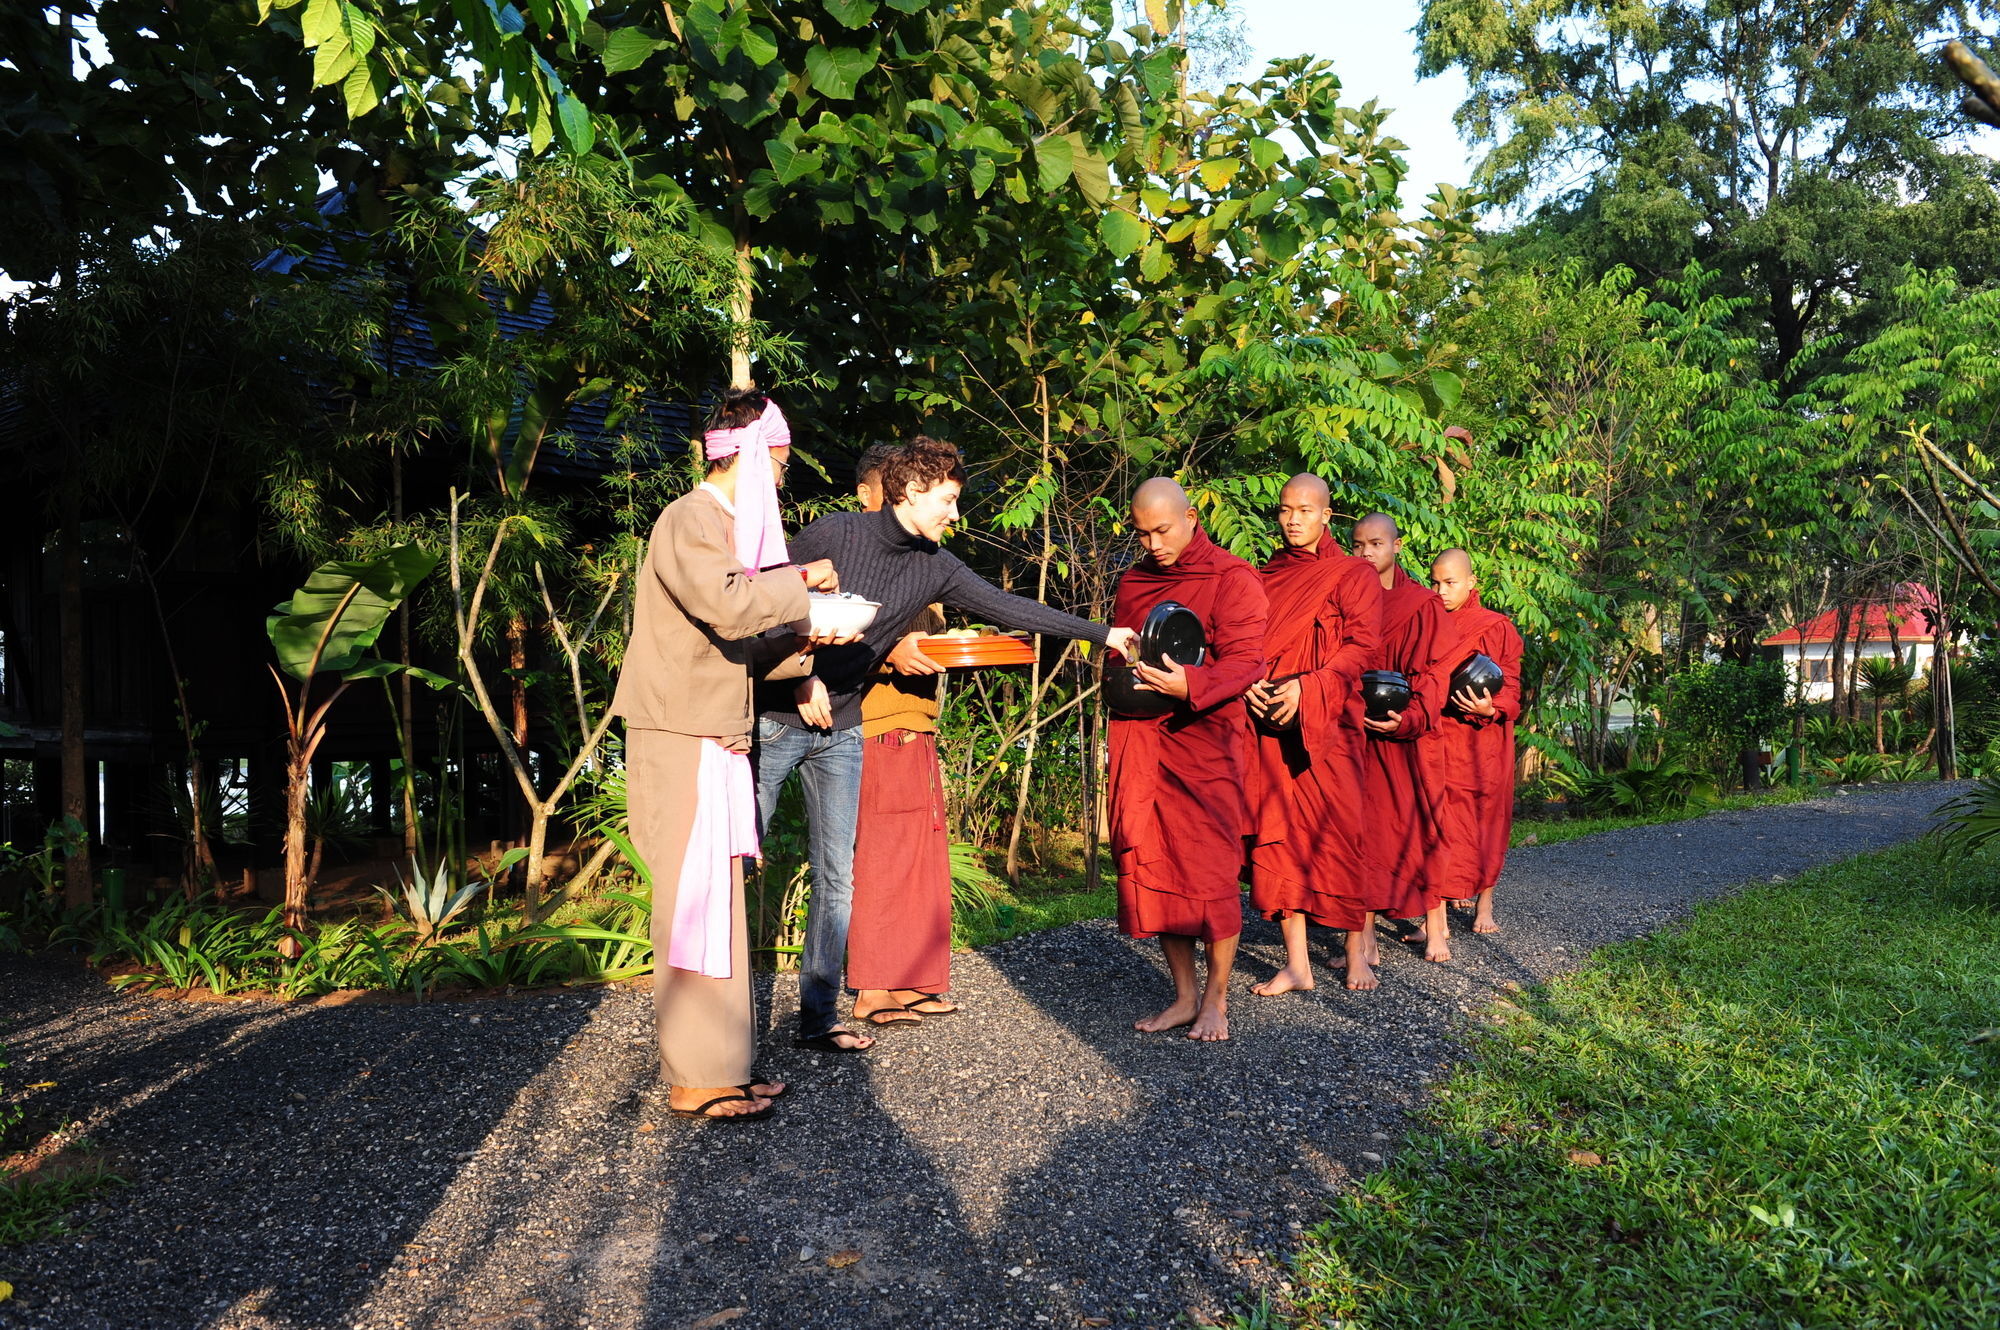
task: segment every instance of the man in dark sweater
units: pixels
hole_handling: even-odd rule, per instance
[[[760,688],[755,750],[760,821],[766,828],[792,771],[801,772],[807,808],[813,885],[802,964],[799,1045],[829,1051],[858,1052],[874,1042],[839,1025],[838,1011],[852,894],[852,866],[862,774],[861,701],[872,676],[924,608],[936,601],[983,622],[1048,635],[1086,640],[1136,659],[1136,633],[1098,624],[1001,591],[977,576],[938,543],[958,517],[957,500],[967,475],[957,448],[922,436],[892,451],[882,464],[883,509],[872,513],[837,513],[813,523],[788,543],[795,563],[829,558],[838,572],[843,590],[880,603],[881,609],[859,643],[816,653],[813,674],[801,681]]]

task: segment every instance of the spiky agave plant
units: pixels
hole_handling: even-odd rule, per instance
[[[425,944],[450,924],[486,885],[478,880],[469,881],[455,890],[449,865],[442,861],[427,870],[419,860],[412,858],[412,879],[403,882],[401,903],[416,932],[419,945]],[[377,891],[388,901],[393,911],[399,904],[397,896],[386,889],[378,887]]]

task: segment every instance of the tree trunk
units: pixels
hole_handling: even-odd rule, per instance
[[[397,609],[400,663],[405,667],[398,675],[396,701],[399,724],[398,742],[402,766],[401,797],[403,816],[403,846],[405,858],[414,864],[421,852],[421,838],[416,796],[414,756],[414,709],[413,682],[408,667],[412,664],[410,607],[407,598]],[[401,453],[391,451],[392,509],[394,520],[400,525],[405,515]]]
[[[1935,616],[1931,690],[1934,712],[1933,724],[1936,737],[1936,757],[1939,780],[1956,780],[1959,775],[1956,750],[1955,710],[1949,651],[1948,619],[1941,606]]]
[[[729,311],[731,322],[731,388],[745,390],[753,387],[750,360],[750,322],[753,310],[754,271],[747,229],[740,218],[735,238],[735,282],[730,296]]]
[[[72,820],[81,833],[64,838],[69,848],[64,869],[64,904],[69,910],[89,906],[94,896],[91,844],[94,829],[89,825],[89,774],[85,737],[85,687],[83,555],[81,525],[81,478],[73,477],[65,484],[59,580],[60,656],[62,669],[60,738],[63,818]]]
[[[1836,618],[1834,635],[1829,651],[1829,680],[1831,685],[1830,716],[1837,721],[1842,715],[1845,692],[1845,648],[1848,622],[1848,613],[1845,605],[1836,601],[1834,612]]]
[[[311,790],[311,753],[302,744],[295,742],[291,745],[286,770],[285,831],[284,836],[285,899],[282,920],[285,927],[303,932],[306,925],[311,882],[307,850],[307,811]],[[297,955],[294,943],[288,954]]]

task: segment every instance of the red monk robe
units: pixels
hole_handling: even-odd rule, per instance
[[[1436,853],[1427,866],[1429,899],[1468,900],[1498,881],[1508,847],[1515,794],[1514,726],[1520,710],[1521,636],[1508,618],[1482,606],[1476,589],[1456,612],[1443,614],[1434,663],[1427,677],[1441,699],[1448,695],[1450,674],[1475,652],[1484,653],[1504,671],[1504,681],[1492,698],[1497,717],[1467,716],[1446,703],[1419,746],[1432,749],[1426,772],[1436,771],[1440,782],[1436,802],[1441,822]]]
[[[1365,826],[1362,792],[1366,743],[1359,680],[1379,652],[1382,593],[1376,572],[1364,559],[1348,556],[1328,533],[1314,550],[1282,547],[1262,569],[1269,606],[1264,648],[1269,679],[1300,676],[1301,692],[1296,724],[1278,733],[1256,728],[1252,794],[1256,822],[1250,856],[1252,905],[1269,919],[1300,911],[1315,925],[1350,930],[1366,928],[1369,897],[1362,845]]]
[[[1364,845],[1369,871],[1370,906],[1396,918],[1422,917],[1433,901],[1426,889],[1429,863],[1442,863],[1436,802],[1443,776],[1436,750],[1417,741],[1432,729],[1443,701],[1438,684],[1427,677],[1439,647],[1445,611],[1437,594],[1396,566],[1391,587],[1381,588],[1382,644],[1379,667],[1400,672],[1411,682],[1413,695],[1395,735],[1369,733],[1364,765],[1364,802],[1368,817]]]
[[[1250,725],[1241,695],[1264,675],[1265,590],[1253,566],[1215,545],[1198,527],[1175,563],[1162,569],[1150,556],[1121,576],[1114,603],[1112,626],[1139,629],[1153,606],[1172,599],[1192,609],[1205,626],[1208,652],[1204,665],[1188,667],[1189,699],[1166,716],[1110,719],[1110,821],[1119,899],[1119,927],[1130,936],[1183,935],[1212,942],[1241,933],[1240,873],[1252,821],[1246,786],[1253,751]]]

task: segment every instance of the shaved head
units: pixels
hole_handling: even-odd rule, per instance
[[[1364,517],[1354,525],[1352,536],[1352,553],[1368,561],[1377,573],[1385,590],[1393,585],[1403,545],[1399,530],[1392,517],[1377,511]]]
[[[1330,506],[1331,497],[1329,487],[1323,479],[1313,473],[1300,473],[1291,477],[1286,483],[1281,493],[1281,500],[1293,496],[1312,501],[1323,507]]]
[[[1130,526],[1148,555],[1161,567],[1171,567],[1191,542],[1198,528],[1196,514],[1185,490],[1170,477],[1153,477],[1142,482],[1134,491],[1130,512]]]
[[[1281,492],[1278,513],[1278,522],[1285,545],[1293,549],[1317,550],[1332,518],[1329,487],[1319,476],[1301,472],[1287,481]]]
[[[1366,533],[1378,531],[1391,540],[1400,539],[1400,529],[1391,515],[1378,511],[1367,515],[1357,521],[1354,527],[1354,535],[1357,541]]]
[[[1152,512],[1164,509],[1177,512],[1192,509],[1191,500],[1182,486],[1169,477],[1157,476],[1142,481],[1134,492],[1131,505],[1133,513]]]
[[[1455,612],[1467,603],[1477,587],[1477,580],[1473,572],[1470,557],[1462,548],[1450,548],[1440,553],[1433,561],[1431,580],[1448,612]]]

